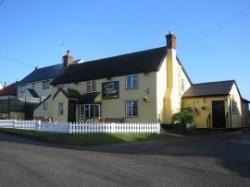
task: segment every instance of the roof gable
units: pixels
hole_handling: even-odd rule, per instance
[[[167,51],[166,47],[157,48],[138,52],[136,52],[112,57],[91,61],[80,64],[75,64],[70,66],[51,83],[55,85],[59,84],[75,82],[84,81],[103,78],[107,77],[111,77],[123,75],[130,74],[145,72],[157,71],[160,67],[162,62],[166,55]]]

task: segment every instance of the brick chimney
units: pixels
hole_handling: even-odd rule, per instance
[[[66,55],[63,56],[63,67],[66,67],[73,63],[73,57],[70,51],[71,50],[67,50]]]
[[[176,49],[176,37],[173,32],[169,31],[169,34],[166,35],[167,44],[167,48],[170,49]]]

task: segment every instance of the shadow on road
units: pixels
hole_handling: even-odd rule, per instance
[[[4,134],[0,133],[0,144],[5,142],[8,143],[18,144],[18,146],[29,145],[62,149],[80,151],[87,151],[99,153],[108,154],[131,155],[140,157],[141,156],[156,156],[155,159],[158,157],[162,158],[166,157],[169,158],[184,160],[188,158],[194,160],[201,158],[208,158],[215,159],[218,165],[226,169],[236,173],[243,177],[250,177],[250,144],[246,143],[249,140],[250,143],[250,133],[238,134],[231,133],[216,135],[209,135],[196,137],[176,138],[172,138],[164,140],[151,141],[122,144],[105,145],[91,146],[68,146],[48,143],[22,138],[17,136]],[[240,142],[244,139],[243,143]],[[238,141],[231,141],[236,140]]]

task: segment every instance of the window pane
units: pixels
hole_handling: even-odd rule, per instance
[[[132,82],[132,78],[131,75],[127,75],[126,78],[126,88],[131,88],[132,87],[131,82]]]
[[[84,105],[80,105],[80,118],[84,118]]]
[[[99,114],[100,109],[99,111],[100,107],[100,106],[101,105],[97,104],[95,106],[95,117],[100,117],[100,112]]]
[[[126,116],[129,117],[133,117],[138,115],[137,101],[126,101],[126,110],[125,108],[126,112]]]
[[[134,88],[138,88],[139,86],[139,75],[138,74],[135,74],[131,75],[127,75],[126,78],[126,88],[133,89]]]
[[[137,102],[134,101],[132,104],[132,106],[133,114],[131,115],[136,116],[137,116]]]
[[[84,105],[84,115],[85,119],[88,119],[90,117],[89,114],[89,105]]]
[[[138,75],[134,75],[133,78],[133,88],[138,88],[138,82],[139,78],[138,80]]]
[[[92,91],[96,91],[96,81],[94,79],[92,82]]]

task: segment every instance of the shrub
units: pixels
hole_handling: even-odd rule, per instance
[[[194,116],[193,111],[191,107],[188,107],[182,106],[179,112],[178,112],[174,114],[173,114],[172,118],[172,122],[175,123],[180,123],[184,125],[188,124],[193,123],[194,119]]]

